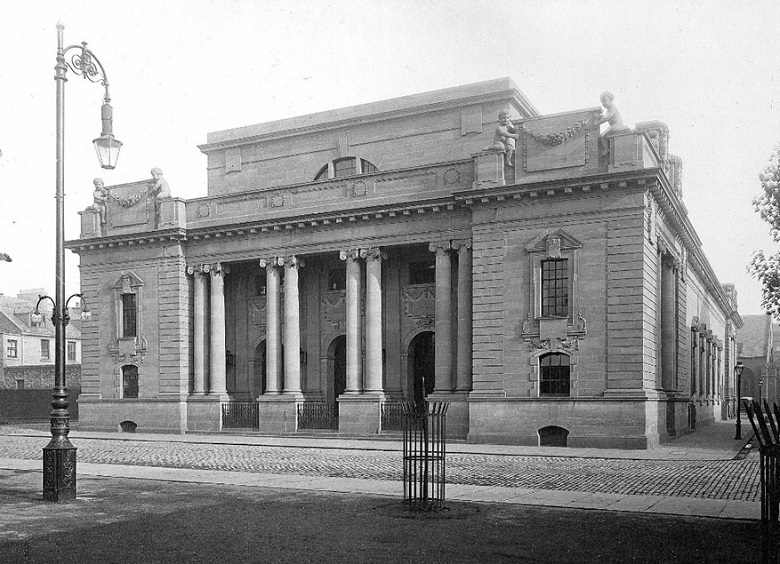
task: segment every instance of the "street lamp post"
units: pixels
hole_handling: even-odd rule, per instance
[[[762,389],[764,381],[765,380],[761,379],[759,381],[759,396],[758,400],[759,404],[761,403],[762,399]]]
[[[741,425],[741,378],[744,367],[743,362],[739,362],[735,365],[734,370],[736,377],[737,403],[737,408],[736,431],[735,440],[742,440]]]
[[[55,378],[50,422],[52,439],[43,450],[43,500],[56,502],[76,499],[76,448],[68,440],[69,428],[68,391],[66,386],[65,353],[66,348],[65,329],[68,322],[67,303],[73,296],[65,300],[64,227],[64,86],[68,69],[86,79],[104,86],[105,92],[101,113],[102,127],[101,136],[93,140],[102,169],[114,169],[122,143],[114,138],[112,130],[112,114],[106,74],[102,65],[85,43],[63,47],[63,26],[61,22],[56,25],[58,42],[55,68],[56,94],[56,257],[55,298],[41,297],[38,302],[47,298],[52,301],[54,312],[52,319],[55,327]],[[66,55],[74,49],[72,57],[66,62]]]

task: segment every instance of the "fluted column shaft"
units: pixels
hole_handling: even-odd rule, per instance
[[[299,262],[294,255],[285,260],[285,267],[284,287],[285,291],[284,306],[284,328],[283,332],[284,352],[284,391],[291,393],[301,393],[300,336],[300,311],[298,277]]]
[[[436,253],[435,294],[435,391],[444,392],[453,391],[455,387],[453,380],[452,341],[451,267],[450,242],[436,242],[430,245],[430,250]]]
[[[473,290],[471,241],[459,241],[457,245],[458,253],[458,287],[457,310],[457,362],[456,391],[469,391],[472,387],[472,363],[473,337],[472,308]]]
[[[208,353],[209,347],[207,327],[207,312],[208,308],[207,291],[207,278],[201,270],[193,270],[194,284],[194,297],[193,320],[194,329],[193,342],[193,365],[194,373],[192,390],[194,394],[206,394],[206,369],[208,361]]]
[[[345,393],[360,393],[362,389],[362,342],[361,319],[361,269],[358,261],[359,253],[357,249],[341,252],[341,258],[346,261],[346,388]]]
[[[383,343],[382,320],[382,258],[380,249],[374,248],[366,250],[366,312],[365,316],[366,334],[366,392],[383,392],[383,366],[382,357]]]
[[[260,265],[266,267],[266,393],[273,394],[280,393],[282,389],[281,374],[282,361],[281,322],[280,309],[281,311],[280,272],[275,257],[269,261],[261,261]]]
[[[210,394],[219,395],[226,395],[226,350],[225,317],[224,279],[225,269],[218,264],[211,267],[210,312]]]

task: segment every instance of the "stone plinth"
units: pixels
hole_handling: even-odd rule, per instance
[[[383,394],[361,394],[351,395],[345,394],[338,397],[339,415],[339,433],[353,435],[371,435],[378,434],[380,429],[381,409],[380,405],[384,398]]]
[[[100,212],[97,210],[88,209],[77,213],[81,216],[81,233],[80,237],[83,239],[102,237],[102,231],[100,219]]]
[[[187,430],[190,432],[218,432],[222,431],[222,417],[221,410],[222,402],[219,397],[199,396],[190,396],[187,401]]]
[[[489,188],[505,185],[504,163],[505,151],[497,149],[488,149],[473,155],[474,163],[474,177],[473,188]]]
[[[303,398],[302,394],[279,394],[277,395],[263,395],[258,398],[259,410],[259,432],[269,434],[289,434],[296,433],[298,429],[297,414],[297,408],[298,404],[303,402]]]
[[[657,154],[653,148],[647,135],[641,132],[628,132],[609,136],[610,149],[608,171],[613,172],[654,167],[659,165]]]
[[[165,198],[158,201],[159,210],[158,225],[158,229],[176,228],[179,227],[183,228],[186,227],[186,210],[185,201],[180,198]]]

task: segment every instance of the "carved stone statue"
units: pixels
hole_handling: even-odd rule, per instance
[[[505,161],[507,166],[514,167],[514,162],[515,148],[516,144],[515,140],[519,139],[519,135],[514,125],[509,118],[509,111],[503,108],[498,115],[498,124],[495,131],[494,138],[494,148],[506,149]]]
[[[155,183],[151,190],[153,194],[156,194],[156,199],[158,200],[171,197],[171,194],[169,186],[167,182],[163,177],[163,171],[159,168],[156,167],[151,169],[151,173]]]
[[[599,125],[603,123],[608,123],[609,127],[605,131],[600,137],[599,142],[601,155],[604,156],[609,152],[609,143],[607,138],[621,132],[629,131],[631,129],[623,123],[622,117],[617,107],[614,103],[614,96],[610,91],[606,91],[601,94],[600,98],[601,104],[604,109],[604,113],[599,121]]]
[[[100,224],[106,224],[106,207],[108,196],[108,192],[105,188],[103,179],[99,178],[95,178],[93,181],[94,188],[93,195],[93,204],[88,207],[87,210],[98,211],[100,216]]]

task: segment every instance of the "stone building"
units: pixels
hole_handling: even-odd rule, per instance
[[[737,334],[738,360],[745,365],[741,379],[741,396],[757,399],[766,399],[770,404],[780,402],[780,396],[778,388],[778,371],[779,373],[777,349],[780,345],[778,325],[772,322],[772,318],[770,314],[764,315],[748,315],[743,317],[744,325]]]
[[[397,429],[400,402],[423,399],[450,402],[446,428],[452,437],[477,442],[608,447],[648,448],[727,414],[725,394],[734,357],[724,353],[741,323],[732,294],[722,288],[705,256],[682,199],[681,160],[668,152],[668,128],[658,121],[613,128],[604,136],[600,107],[542,116],[508,78],[208,134],[201,151],[207,156],[208,196],[188,200],[162,195],[150,180],[109,187],[105,220],[94,206],[82,212],[82,236],[67,245],[81,257],[81,286],[94,315],[83,325],[84,349],[80,428],[113,429],[130,420],[146,431],[218,431],[248,413],[246,424],[266,433],[294,433],[320,426],[345,435],[370,435]]]

